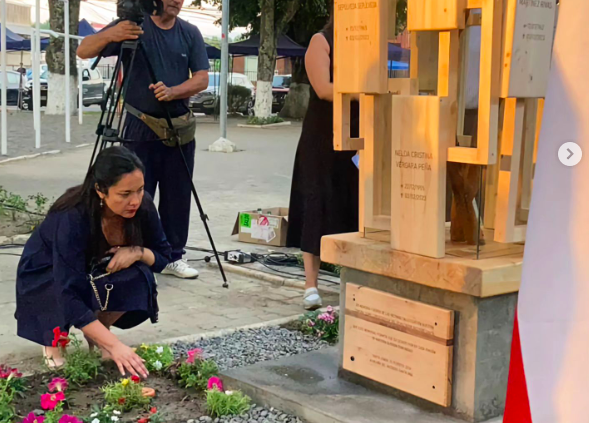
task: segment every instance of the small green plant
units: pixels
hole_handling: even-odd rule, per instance
[[[0,185],[0,214],[11,217],[13,221],[17,221],[17,216],[27,216],[23,225],[32,230],[42,222],[49,207],[49,199],[41,193],[29,196],[25,199],[21,196],[8,191]]]
[[[61,372],[66,379],[71,383],[80,386],[95,378],[101,366],[100,354],[95,351],[88,351],[82,348],[82,342],[73,334],[68,336],[70,348],[64,349],[65,363]]]
[[[227,391],[223,392],[216,389],[207,390],[207,396],[206,400],[207,406],[207,410],[211,417],[215,418],[225,416],[231,416],[244,414],[251,408],[251,399],[239,391]]]
[[[0,365],[0,423],[12,423],[16,415],[12,402],[17,395],[22,396],[26,388],[22,375],[17,369],[13,369],[4,365]]]
[[[284,120],[278,116],[271,116],[266,118],[262,118],[254,116],[250,116],[247,120],[247,124],[250,125],[266,125],[279,123],[284,122]]]
[[[187,388],[192,388],[203,391],[209,389],[209,380],[218,374],[218,368],[215,362],[211,360],[204,360],[202,356],[202,349],[195,349],[188,352],[188,357],[184,363],[180,364],[176,372],[176,375],[179,381],[180,386]]]
[[[135,351],[144,361],[148,371],[153,372],[158,372],[165,371],[174,363],[174,356],[171,348],[166,345],[149,345],[143,344]]]
[[[150,403],[151,399],[148,397],[143,396],[143,386],[139,378],[134,376],[130,379],[123,379],[118,382],[111,382],[100,389],[104,394],[106,403],[110,406],[120,411],[126,412],[136,408],[140,408],[144,407]]]
[[[300,330],[305,334],[318,337],[330,343],[336,343],[339,335],[339,317],[332,307],[328,305],[326,313],[318,311],[310,312],[301,317],[300,322]]]

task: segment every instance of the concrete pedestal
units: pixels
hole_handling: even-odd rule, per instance
[[[346,234],[323,238],[322,257],[324,261],[344,266],[341,277],[340,310],[340,342],[339,375],[347,380],[393,396],[419,406],[423,409],[446,414],[471,422],[483,422],[501,415],[504,410],[509,367],[511,342],[523,252],[517,251],[501,255],[497,250],[492,258],[477,260],[462,256],[448,256],[443,259],[432,259],[392,250],[385,242],[366,239],[358,234]],[[410,300],[454,311],[454,326],[451,406],[447,407],[440,406],[344,369],[343,345],[346,341],[345,323],[346,315],[346,288],[349,283],[369,288]]]
[[[340,351],[340,376],[350,381],[387,393],[416,404],[428,410],[443,412],[460,417],[467,421],[482,422],[502,414],[504,410],[514,316],[517,297],[515,293],[487,298],[480,298],[428,287],[402,280],[389,278],[351,269],[343,269],[342,276],[340,309],[345,311],[345,289],[347,282],[368,287],[409,299],[456,311],[455,327],[452,392],[452,404],[449,410],[346,371],[342,369],[343,357]],[[340,327],[340,348],[345,340],[345,313],[342,312]]]

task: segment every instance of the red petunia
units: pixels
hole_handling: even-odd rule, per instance
[[[141,418],[136,422],[139,423],[149,423],[150,419],[148,418]]]
[[[122,405],[126,402],[126,399],[123,397],[124,398],[119,398],[118,402],[121,406]]]
[[[69,336],[68,332],[62,332],[59,327],[55,327],[53,331],[54,335],[54,339],[52,343],[53,348],[60,346],[58,347],[65,348],[70,342]]]
[[[157,409],[156,407],[152,407],[150,410],[150,414],[155,414],[157,413]]]
[[[135,375],[134,374],[131,378],[132,382],[136,383],[136,384],[140,383],[141,379],[141,378]]]

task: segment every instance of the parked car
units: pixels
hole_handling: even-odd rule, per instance
[[[209,74],[209,83],[207,89],[193,96],[189,100],[189,106],[194,112],[201,113],[208,115],[212,115],[215,111],[219,102],[220,88],[220,74],[216,72]],[[250,98],[244,98],[241,104],[238,104],[235,108],[239,112],[245,114],[250,114],[253,109],[253,99],[255,95],[255,87],[246,75],[238,73],[231,73],[229,81],[229,85],[245,87],[249,89],[251,93]]]
[[[19,91],[19,83],[21,76],[21,74],[15,71],[7,71],[7,105],[12,106],[18,105]],[[0,90],[4,89],[1,84],[2,78],[1,80],[2,75],[0,70]]]
[[[291,75],[275,75],[273,79],[272,88],[273,99],[272,110],[273,113],[277,113],[281,111],[284,106],[286,96],[289,92],[292,79]]]
[[[101,104],[104,97],[106,86],[101,74],[97,69],[93,70],[89,68],[84,68],[82,75],[83,79],[82,83],[83,91],[83,106],[89,106],[95,104]],[[23,108],[27,110],[33,110],[33,85],[32,74],[30,79],[28,80],[23,91]],[[49,71],[45,69],[40,76],[41,92],[41,107],[46,106],[47,102],[48,78]]]

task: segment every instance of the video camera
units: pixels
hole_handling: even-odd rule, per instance
[[[163,11],[163,4],[162,0],[117,0],[117,15],[120,20],[128,20],[136,23],[141,26],[145,14],[154,15],[160,15]]]

